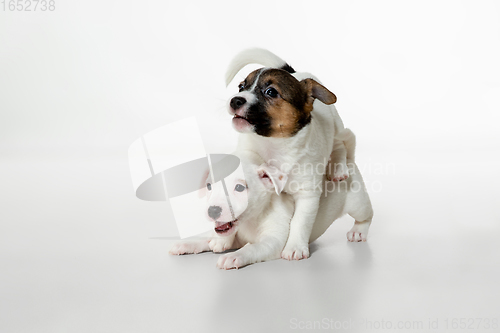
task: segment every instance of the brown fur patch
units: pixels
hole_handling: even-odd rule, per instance
[[[245,88],[247,89],[251,87],[254,83],[258,76],[258,75],[262,70],[263,69],[258,69],[248,74],[248,75],[242,83],[243,83]]]
[[[284,100],[281,99],[270,105],[267,108],[268,113],[271,118],[271,137],[290,137],[297,132],[297,126],[298,114],[300,111],[296,109],[293,105]]]
[[[334,104],[337,100],[336,96],[325,87],[316,81],[312,79],[305,79],[300,82],[303,88],[306,93],[307,97],[305,108],[308,112],[311,112],[313,108],[313,103],[315,99],[318,99],[327,105]]]
[[[302,128],[301,123],[307,122],[310,118],[309,111],[304,110],[305,99],[305,95],[300,82],[284,70],[271,69],[262,73],[259,79],[258,86],[264,91],[271,87],[277,90],[279,95],[277,98],[267,99],[266,109],[271,119],[271,137],[292,137],[296,132]]]
[[[250,90],[255,83],[255,87],[251,92],[257,97],[257,103],[253,103],[249,107],[246,115],[247,119],[254,127],[255,133],[267,137],[289,137],[293,136],[311,121],[311,112],[313,109],[313,103],[316,98],[327,104],[331,104],[335,102],[336,98],[334,94],[317,82],[311,79],[306,79],[299,82],[296,78],[286,71],[281,69],[276,69],[262,68],[249,74],[243,83],[243,90]],[[270,88],[274,88],[278,92],[270,95],[265,92]]]

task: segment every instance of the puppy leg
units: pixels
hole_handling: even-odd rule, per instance
[[[354,159],[356,140],[354,133],[349,128],[345,128],[336,135],[334,139],[334,145],[326,171],[326,179],[329,181],[341,181],[347,179],[349,176],[350,171],[347,162],[353,163]]]
[[[263,237],[259,242],[252,244],[249,243],[237,251],[223,255],[219,258],[216,266],[221,269],[228,269],[239,268],[251,264],[280,258],[280,253],[286,240],[280,240],[274,237]]]
[[[203,252],[210,251],[209,243],[213,238],[217,236],[215,232],[211,230],[211,231],[206,232],[191,238],[181,240],[175,243],[170,250],[169,254],[175,255],[188,254],[195,254]]]
[[[210,251],[209,244],[210,239],[201,239],[199,240],[183,240],[178,242],[173,245],[168,254],[176,255],[187,254],[195,254],[203,252]]]
[[[319,206],[319,197],[322,192],[307,192],[305,193],[300,191],[293,195],[295,202],[295,212],[290,225],[290,233],[285,247],[282,252],[281,257],[287,260],[296,260],[307,259],[309,256],[309,240],[315,220]]]
[[[373,215],[373,209],[367,192],[366,191],[363,181],[358,169],[354,168],[352,176],[353,180],[352,187],[354,182],[358,183],[354,186],[359,186],[361,187],[349,192],[346,202],[345,211],[356,220],[351,230],[347,234],[347,239],[351,242],[363,242],[367,240],[367,236]]]
[[[211,239],[208,245],[209,245],[209,249],[213,251],[215,253],[220,253],[232,248],[235,238],[236,233],[233,233],[232,235],[224,237],[216,235],[216,236]]]
[[[335,139],[334,146],[330,156],[326,171],[326,179],[329,181],[341,181],[347,179],[349,176],[349,174],[346,157],[347,152],[343,141]]]

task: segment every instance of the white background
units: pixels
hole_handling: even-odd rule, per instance
[[[0,324],[5,332],[144,332],[197,329],[203,331],[232,329],[240,331],[271,327],[273,332],[289,329],[291,317],[303,320],[362,318],[404,320],[450,319],[498,317],[499,225],[500,107],[500,4],[495,1],[217,1],[101,1],[55,2],[55,11],[24,12],[0,10],[0,164],[1,168],[0,251]],[[339,98],[336,106],[346,126],[352,129],[358,137],[357,161],[366,180],[376,212],[368,244],[346,244],[344,234],[352,223],[346,217],[314,245],[312,258],[295,264],[279,261],[255,265],[237,272],[219,272],[214,267],[218,255],[170,257],[166,254],[176,232],[167,204],[143,202],[134,197],[127,164],[127,147],[141,135],[167,123],[194,115],[204,120],[202,132],[208,152],[231,152],[236,138],[225,108],[226,98],[236,91],[237,78],[227,90],[223,79],[227,64],[237,52],[252,46],[267,48],[289,62],[296,70],[312,72]],[[251,320],[252,316],[265,317],[261,323]]]

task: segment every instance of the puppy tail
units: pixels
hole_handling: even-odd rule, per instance
[[[350,129],[346,128],[336,135],[335,139],[342,140],[346,148],[346,159],[351,161],[354,162],[355,156],[356,139],[355,135]]]
[[[295,70],[282,59],[277,56],[271,52],[265,49],[257,48],[253,48],[251,49],[247,49],[241,52],[234,57],[229,66],[226,72],[225,76],[226,86],[230,83],[239,71],[244,67],[249,64],[253,64],[253,63],[262,65],[266,67],[277,68],[285,70],[290,73],[295,73]]]

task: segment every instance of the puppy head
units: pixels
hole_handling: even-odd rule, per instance
[[[288,177],[276,168],[265,164],[258,166],[254,164],[242,163],[243,167],[238,169],[222,181],[212,184],[209,177],[207,177],[206,186],[206,218],[214,223],[214,229],[219,236],[228,236],[234,234],[237,230],[240,223],[243,223],[253,216],[258,216],[270,203],[270,197],[275,193],[280,194],[286,183]]]
[[[318,99],[326,104],[332,104],[336,102],[336,96],[326,88],[311,78],[300,81],[283,69],[264,68],[251,72],[239,86],[239,93],[231,98],[229,104],[229,112],[233,116],[233,128],[242,133],[254,133],[267,137],[292,137],[310,122],[314,99]]]
[[[222,236],[228,236],[236,232],[239,219],[238,217],[245,211],[248,205],[248,197],[247,184],[241,168],[237,168],[233,173],[221,180],[213,184],[210,176],[208,176],[205,184],[206,202],[206,208],[205,210],[206,218],[215,224],[214,228],[217,233]]]

